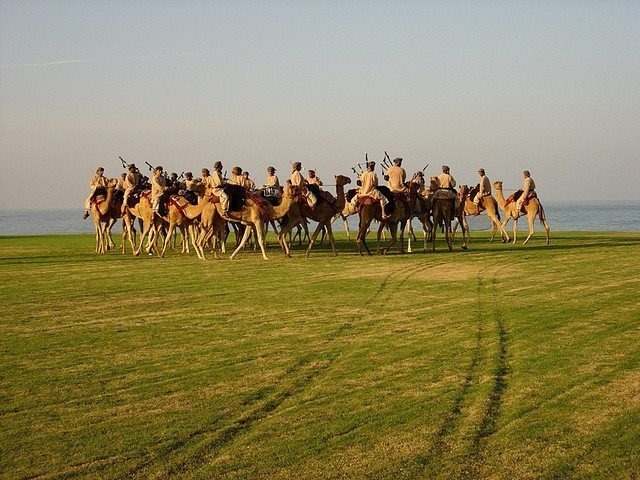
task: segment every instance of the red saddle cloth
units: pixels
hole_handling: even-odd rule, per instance
[[[261,220],[266,221],[269,219],[268,207],[270,204],[262,195],[251,192],[247,192],[247,198],[257,205],[259,209],[260,215]]]

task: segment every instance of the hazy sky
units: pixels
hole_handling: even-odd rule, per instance
[[[368,153],[370,159],[380,160],[385,149],[392,157],[402,156],[409,175],[429,163],[428,174],[435,174],[446,162],[459,183],[477,183],[477,168],[483,166],[491,180],[503,179],[506,188],[518,188],[525,168],[531,171],[542,200],[640,200],[640,1],[630,1],[334,1],[0,1],[0,208],[82,208],[91,175],[100,164],[110,177],[121,174],[119,154],[130,162],[160,164],[170,171],[199,170],[220,159],[229,171],[234,164],[244,167],[261,185],[267,165],[274,164],[281,179],[289,177],[291,161],[300,161],[330,184],[334,174],[345,174]]]

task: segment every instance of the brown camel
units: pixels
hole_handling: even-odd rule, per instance
[[[476,205],[469,196],[469,189],[467,185],[461,185],[459,189],[459,195],[466,195],[466,199],[463,205],[465,216],[477,216],[486,211],[487,217],[490,219],[492,227],[490,242],[493,242],[497,230],[500,230],[502,242],[505,243],[509,241],[509,237],[500,220],[499,207],[497,202],[493,195],[490,195],[483,197],[480,204]],[[453,231],[454,237],[459,221],[454,224]],[[466,225],[467,229],[468,231],[468,225]]]
[[[436,239],[436,234],[438,227],[442,223],[444,227],[444,232],[449,251],[452,251],[452,241],[451,222],[455,216],[455,199],[453,193],[443,189],[438,189],[438,182],[437,177],[430,177],[430,188],[435,192],[433,196],[433,238],[432,251],[435,251]]]
[[[215,216],[219,216],[222,219],[241,224],[246,226],[243,236],[240,243],[230,257],[231,261],[245,245],[253,229],[255,229],[258,242],[264,259],[268,260],[265,250],[263,233],[265,222],[279,219],[288,213],[293,202],[294,194],[299,191],[299,187],[294,187],[288,184],[284,189],[281,203],[277,206],[273,206],[267,202],[257,200],[256,197],[248,196],[245,200],[244,206],[240,212],[230,212],[226,217],[222,215],[222,207],[220,203],[215,203],[215,214],[209,214],[207,218],[203,218],[203,224],[208,225],[211,235],[213,235],[216,220]],[[204,242],[208,241],[207,235],[200,235],[201,246],[204,246]]]
[[[163,219],[154,213],[152,207],[150,195],[150,191],[145,191],[140,195],[140,199],[136,205],[128,209],[131,214],[142,220],[143,226],[140,238],[140,243],[138,247],[134,252],[134,255],[139,255],[142,249],[145,239],[148,236],[146,251],[151,254],[152,250],[156,249],[155,245],[155,241],[159,231],[162,226]]]
[[[163,247],[160,253],[160,257],[163,257],[172,237],[176,227],[180,229],[184,244],[183,247],[188,246],[188,240],[186,231],[187,227],[190,231],[189,237],[190,237],[198,258],[204,259],[204,253],[197,242],[195,232],[194,223],[200,216],[205,206],[210,203],[211,196],[200,197],[199,201],[197,205],[192,205],[182,196],[175,195],[170,198],[168,206],[168,211],[166,219],[169,225]]]
[[[393,203],[393,210],[391,214],[388,218],[383,219],[381,209],[379,203],[368,197],[359,200],[360,205],[359,212],[359,229],[356,241],[358,253],[363,256],[362,247],[363,245],[368,255],[372,255],[366,241],[366,236],[369,230],[371,223],[374,219],[380,221],[380,229],[388,226],[391,236],[391,241],[388,246],[379,248],[378,252],[383,255],[387,254],[390,248],[398,242],[398,226],[399,228],[399,250],[401,254],[405,253],[404,248],[404,232],[407,222],[411,215],[411,210],[406,206],[405,202],[395,199]],[[393,195],[386,186],[376,187],[388,198]],[[409,192],[413,196],[409,202],[410,205],[414,203],[416,192]]]
[[[527,244],[534,232],[534,225],[535,217],[538,216],[546,235],[546,244],[548,245],[550,241],[549,236],[550,229],[546,221],[543,207],[537,197],[529,198],[527,204],[522,206],[526,213],[517,210],[515,201],[508,202],[504,199],[502,181],[497,181],[492,184],[496,191],[498,204],[505,214],[505,219],[502,225],[503,229],[511,218],[513,221],[513,243],[516,244],[517,228],[517,222],[519,217],[526,215],[529,227],[529,233],[523,244]]]
[[[110,209],[113,197],[115,187],[117,186],[117,179],[109,179],[107,182],[106,195],[99,195],[94,198],[91,203],[91,215],[93,220],[95,231],[96,244],[95,253],[104,254],[109,249],[107,229],[109,224],[112,220],[110,214]]]
[[[350,216],[357,214],[358,212],[357,208],[353,207],[349,202],[345,201],[342,211],[335,214],[332,219],[332,223],[339,218],[343,219],[342,220],[344,229],[346,233],[348,241],[350,241],[350,231],[347,219]],[[346,199],[346,193],[345,196]]]
[[[306,204],[302,204],[294,203],[290,210],[288,223],[281,230],[279,238],[283,239],[286,234],[291,231],[293,227],[303,222],[306,217],[319,223],[311,237],[306,252],[306,256],[308,257],[315,241],[320,232],[326,231],[330,241],[333,255],[337,256],[334,238],[331,225],[333,219],[335,215],[343,211],[346,201],[345,199],[344,186],[351,183],[351,178],[341,175],[335,176],[336,196],[331,202],[321,194],[316,194],[318,200],[315,206],[311,207]],[[290,256],[290,251],[287,242],[281,242],[286,256]]]

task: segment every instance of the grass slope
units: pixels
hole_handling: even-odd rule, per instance
[[[640,443],[640,233],[571,233],[554,233],[548,248],[538,235],[530,246],[489,244],[486,234],[475,233],[468,251],[446,252],[441,243],[436,253],[358,257],[354,245],[339,235],[340,256],[331,258],[327,246],[317,246],[309,259],[299,249],[287,260],[271,245],[269,263],[253,252],[242,252],[236,261],[205,261],[171,252],[165,259],[93,254],[92,236],[0,237],[0,303],[2,310],[0,345],[0,477],[5,478],[457,478],[637,478]]]

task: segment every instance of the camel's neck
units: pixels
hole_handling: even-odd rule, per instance
[[[110,188],[107,188],[107,195],[105,201],[101,203],[97,206],[99,212],[102,216],[107,214],[111,205],[111,202],[113,197],[113,193],[114,189],[112,187],[108,187]]]
[[[503,197],[503,192],[502,188],[500,188],[496,187],[495,189],[496,193],[497,201],[500,208],[504,208],[505,202],[504,195]]]
[[[197,205],[193,205],[189,204],[183,208],[183,210],[188,219],[193,220],[201,214],[205,207],[208,202],[200,201]]]
[[[344,185],[338,184],[336,186],[336,201],[335,208],[336,212],[342,212],[344,208],[345,207],[346,201],[344,190]]]
[[[282,217],[288,213],[293,202],[293,198],[290,196],[283,196],[281,203],[277,206],[271,206],[269,209],[269,216],[273,219],[278,219]]]

